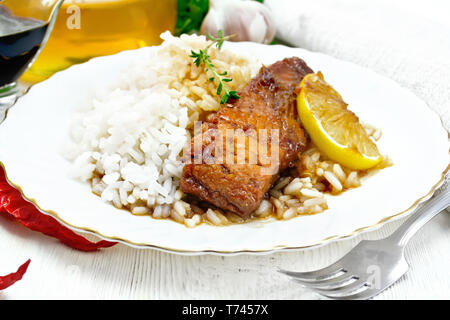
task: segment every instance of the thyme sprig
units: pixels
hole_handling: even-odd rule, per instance
[[[218,81],[218,85],[216,93],[219,96],[221,96],[220,104],[227,103],[229,99],[239,99],[239,96],[235,90],[231,90],[227,87],[226,83],[231,82],[233,78],[227,77],[229,72],[225,71],[220,74],[215,68],[214,64],[212,63],[210,55],[208,53],[209,48],[214,45],[220,50],[224,42],[230,38],[229,36],[223,36],[223,31],[219,29],[217,38],[207,34],[208,39],[212,41],[206,48],[197,52],[191,50],[191,54],[190,57],[194,58],[194,64],[198,67],[203,64],[205,67],[205,72],[209,72],[213,75],[209,79],[212,83],[216,78]],[[221,97],[222,91],[223,95]]]

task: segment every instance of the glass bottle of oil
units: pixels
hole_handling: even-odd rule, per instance
[[[46,46],[34,64],[25,74],[22,78],[23,81],[34,83],[46,79],[56,72],[64,69],[73,64],[84,62],[93,57],[113,54],[125,50],[147,46],[161,44],[160,34],[167,30],[174,31],[177,14],[177,0],[66,0],[60,11],[51,36]],[[27,1],[19,0],[14,0],[14,6],[19,6]],[[49,0],[34,0],[44,2]],[[24,12],[28,8],[22,8]]]

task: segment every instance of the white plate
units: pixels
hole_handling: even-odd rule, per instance
[[[430,197],[435,189],[442,183],[444,172],[448,170],[449,158],[449,141],[439,117],[428,108],[425,103],[392,81],[361,67],[320,54],[282,46],[267,46],[249,43],[231,43],[226,46],[252,53],[266,64],[291,56],[301,57],[316,71],[322,71],[327,79],[341,94],[361,119],[382,129],[383,135],[378,144],[382,153],[388,154],[395,164],[364,180],[362,186],[335,197],[328,197],[329,209],[323,213],[311,216],[302,216],[286,221],[254,222],[246,224],[221,227],[202,225],[194,229],[189,229],[175,222],[136,216],[105,203],[91,192],[89,186],[70,179],[67,175],[70,165],[60,154],[61,146],[67,138],[68,126],[73,108],[82,103],[86,103],[95,88],[117,77],[131,60],[145,58],[152,47],[123,52],[112,56],[96,58],[86,63],[72,67],[33,87],[8,113],[6,121],[0,127],[0,160],[6,171],[9,183],[20,188],[25,197],[36,204],[40,210],[53,216],[76,231],[91,232],[103,238],[142,248],[156,248],[179,253],[196,254],[211,252],[215,253],[270,252],[274,250],[310,248],[334,240],[350,237],[366,230],[372,230],[397,217],[407,215],[420,202]]]

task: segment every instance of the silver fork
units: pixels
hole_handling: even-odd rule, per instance
[[[342,258],[326,268],[309,272],[296,272],[279,269],[280,273],[286,274],[305,287],[307,287],[324,296],[333,299],[368,299],[380,293],[402,277],[408,271],[409,266],[404,256],[404,249],[410,239],[419,229],[440,212],[450,206],[450,189],[446,189],[418,208],[414,214],[393,233],[386,238],[378,240],[363,240]]]

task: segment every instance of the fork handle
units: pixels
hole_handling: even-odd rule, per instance
[[[391,241],[396,244],[404,248],[408,242],[415,233],[423,226],[435,216],[439,213],[445,209],[450,206],[450,188],[445,188],[444,190],[425,203],[417,209],[415,213],[392,234],[388,237],[386,239]]]

